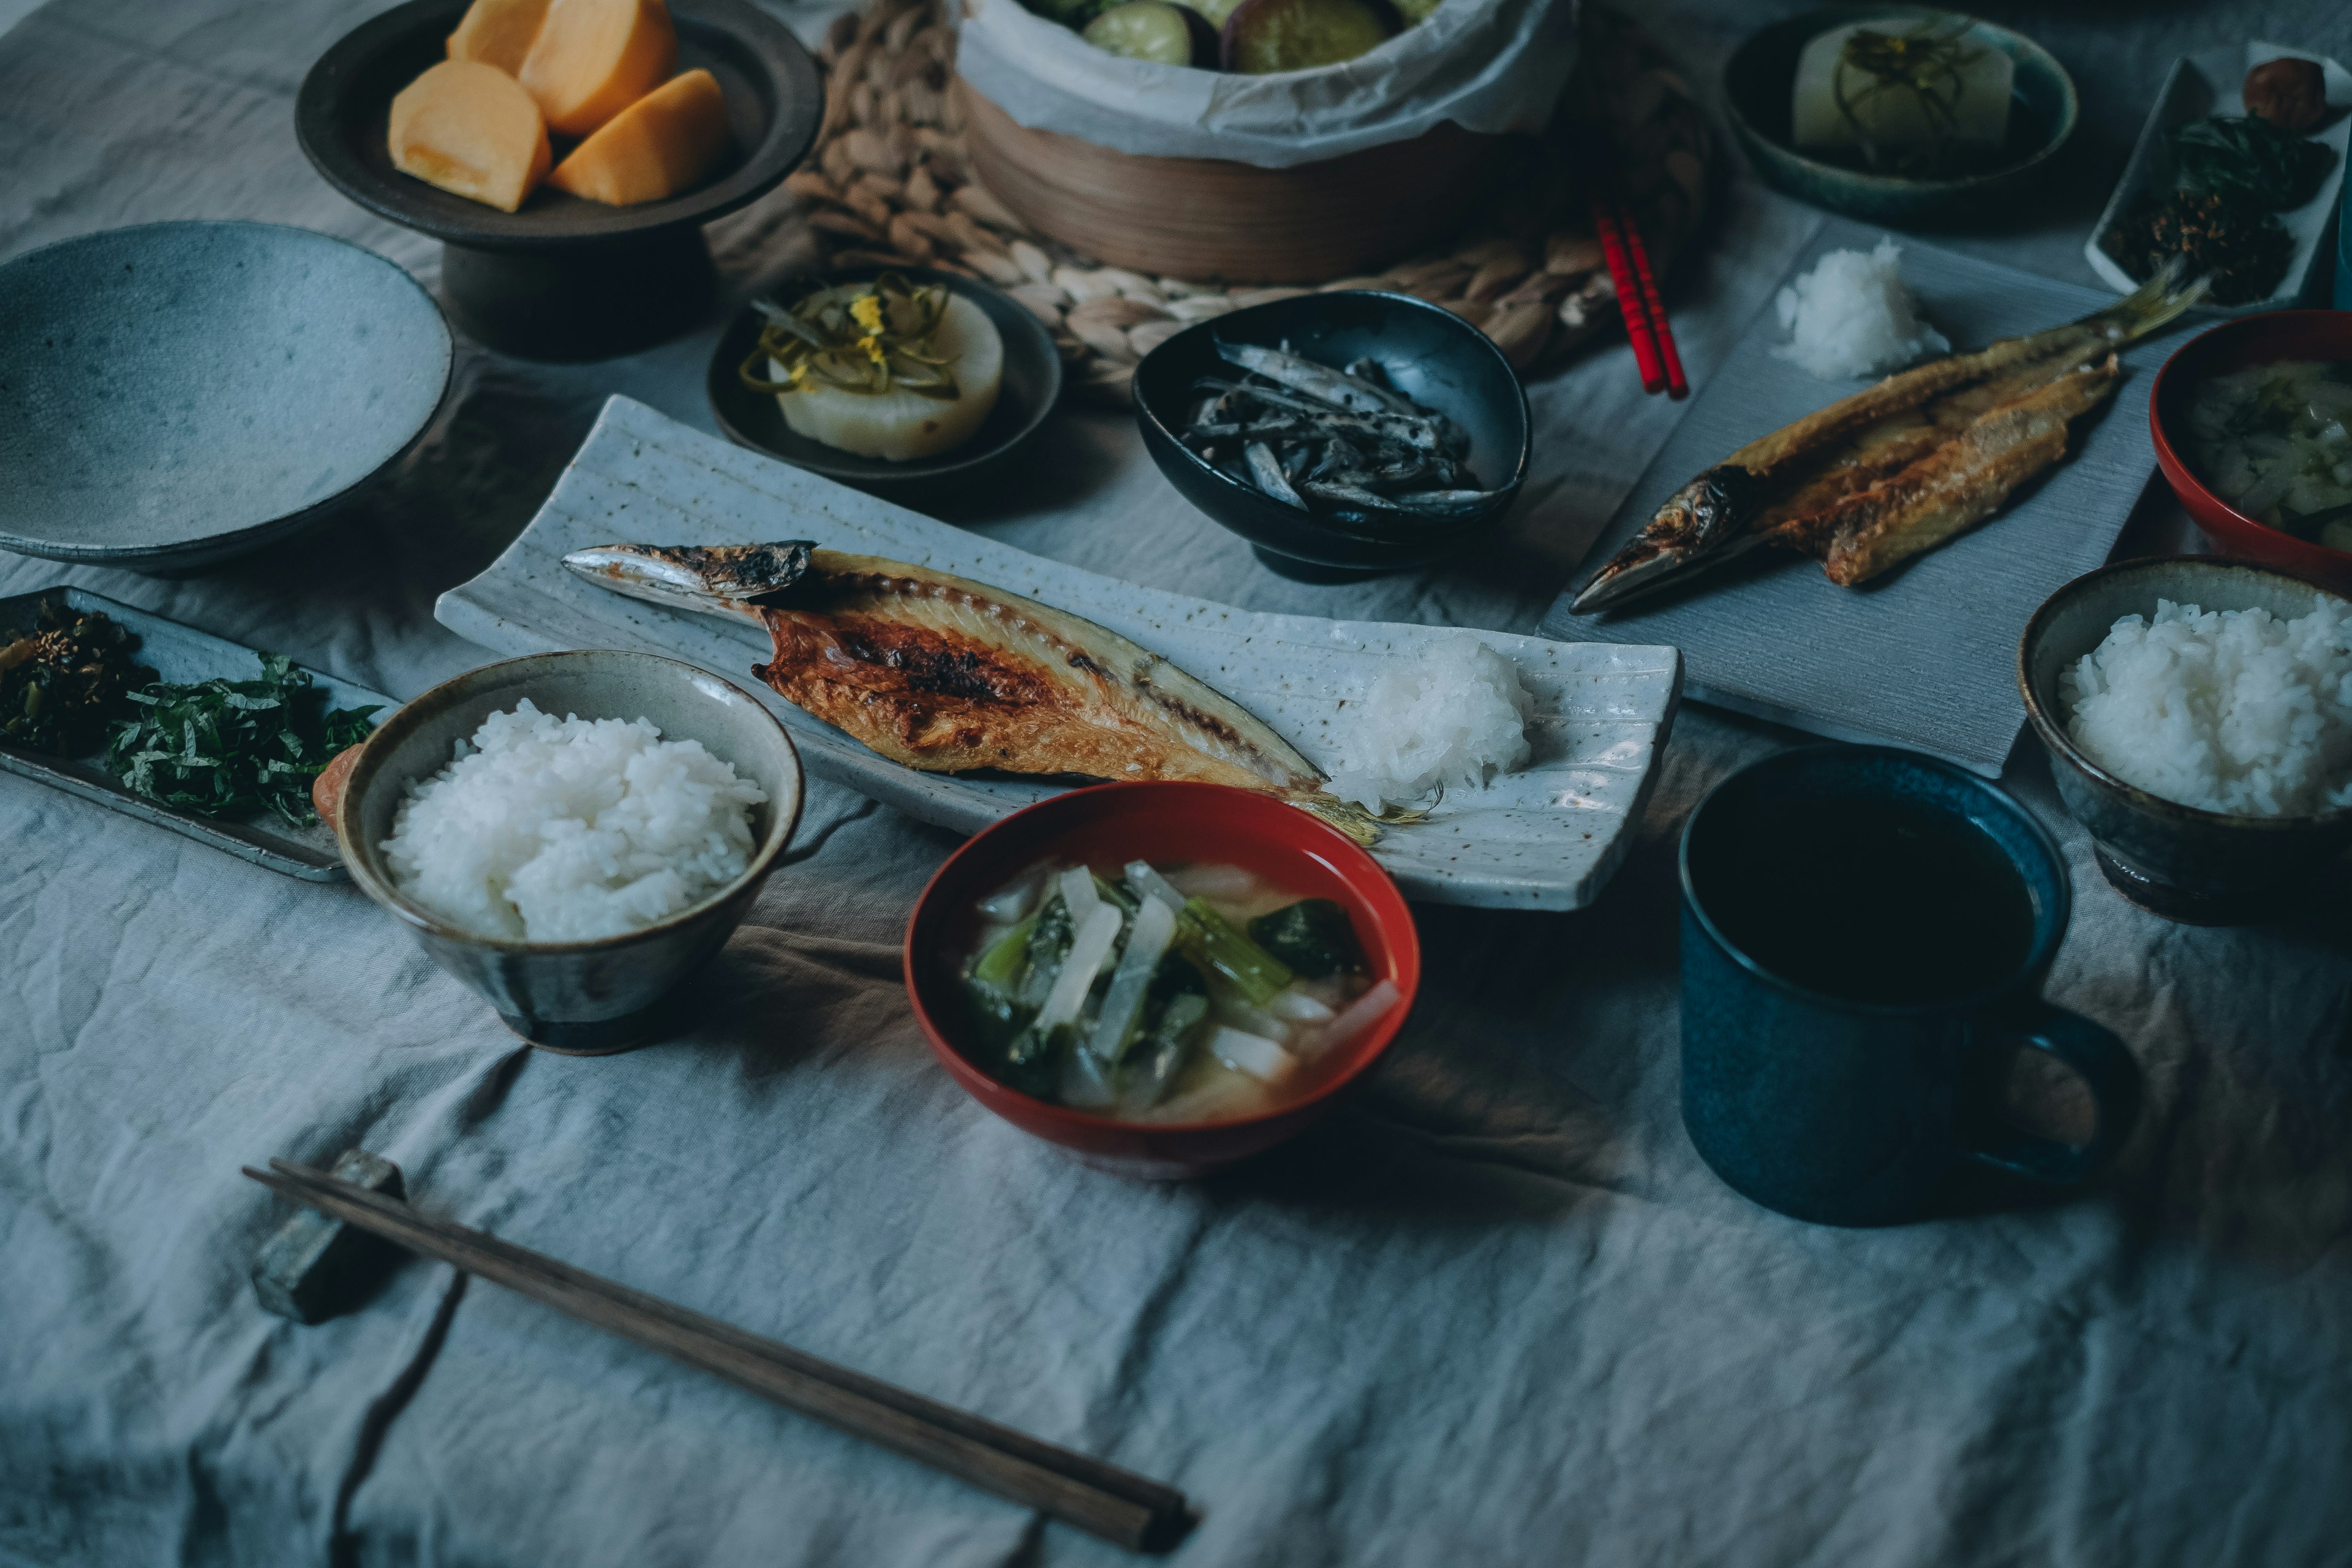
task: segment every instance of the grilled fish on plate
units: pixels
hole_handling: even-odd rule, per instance
[[[1373,816],[1323,792],[1324,774],[1255,716],[1164,658],[1088,620],[976,582],[901,562],[788,543],[675,548],[616,542],[564,554],[567,569],[606,588],[666,606],[747,618],[768,631],[774,652],[751,672],[793,703],[896,763],[931,773],[997,772],[1117,780],[1184,780],[1230,784],[1280,795],[1368,843],[1379,835]],[[1415,821],[1409,812],[1381,820]]]
[[[2062,460],[2073,420],[2106,399],[2121,376],[2116,352],[2167,324],[2203,296],[2202,280],[2182,287],[2178,260],[2136,293],[2080,321],[1916,366],[1748,444],[1686,484],[1579,593],[1570,608],[1579,615],[1607,608],[1764,545],[1790,548],[1820,561],[1832,583],[1853,587],[1990,518],[2019,486]]]

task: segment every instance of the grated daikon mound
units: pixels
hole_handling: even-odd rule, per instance
[[[1917,317],[1916,302],[1900,274],[1900,247],[1884,238],[1873,251],[1836,250],[1823,255],[1814,268],[1779,290],[1775,308],[1782,329],[1792,332],[1791,342],[1772,351],[1816,376],[1833,379],[1869,375],[1896,369],[1926,356],[1949,353],[1950,342]]]
[[[383,847],[399,890],[440,918],[482,936],[537,942],[582,942],[642,929],[697,904],[745,872],[755,847],[749,809],[768,797],[696,741],[664,741],[650,721],[556,719],[523,699],[513,711],[490,714],[448,767],[410,786]]]
[[[1513,662],[1472,637],[1443,641],[1412,661],[1402,661],[1378,677],[1366,696],[1354,704],[1355,724],[1342,738],[1343,753],[1327,786],[1330,794],[1373,809],[1412,804],[1443,786],[1483,785],[1495,774],[1525,767],[1532,753],[1525,731],[1534,705]]]
[[[2059,676],[2059,693],[2073,740],[2095,762],[2132,784],[2184,805],[2236,816],[2299,817],[2352,805],[2352,605],[2323,595],[2309,615],[2284,622],[2262,610],[2205,612],[2160,599],[2153,622],[2133,614],[2118,620],[2097,648]]]

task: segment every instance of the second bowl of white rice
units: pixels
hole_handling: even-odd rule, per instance
[[[625,1048],[668,1025],[667,1000],[739,924],[796,826],[803,791],[800,762],[781,722],[744,689],[683,662],[634,652],[593,650],[535,656],[484,666],[419,696],[387,719],[359,756],[335,810],[335,828],[354,882],[408,925],[436,961],[485,996],[512,1030],[549,1048],[591,1053]]]
[[[2352,842],[2352,605],[2294,575],[2250,563],[2203,556],[2125,562],[2089,574],[2061,589],[2036,613],[2021,639],[2018,680],[2031,722],[2051,753],[2054,781],[2068,809],[2092,834],[2102,871],[2127,897],[2168,917],[2220,924],[2288,916]]]

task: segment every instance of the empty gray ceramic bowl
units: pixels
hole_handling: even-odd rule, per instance
[[[401,268],[370,251],[306,229],[243,222],[177,222],[104,231],[36,250],[0,266],[0,549],[53,559],[177,572],[210,565],[299,529],[401,456],[431,422],[451,374],[452,339],[432,298]]]
[[[672,993],[721,946],[741,920],[795,827],[803,799],[798,754],[781,723],[755,698],[725,680],[683,662],[635,652],[590,650],[530,656],[484,666],[431,689],[397,710],[365,744],[335,805],[335,827],[352,880],[409,926],[433,958],[487,998],[510,1029],[535,1045],[570,1054],[602,1054],[626,1048],[659,1034],[680,1016]],[[754,811],[755,850],[746,872],[709,899],[648,928],[593,941],[539,943],[487,937],[450,925],[397,890],[382,848],[407,784],[447,766],[458,741],[470,737],[487,716],[527,698],[544,712],[586,718],[648,719],[667,740],[694,740],[756,784],[770,798]]]
[[[2197,923],[2241,923],[2284,918],[2299,912],[2308,893],[2352,840],[2352,807],[2305,817],[2234,816],[2173,803],[2126,783],[2087,757],[2065,732],[2068,711],[2058,694],[2059,674],[2099,646],[2118,618],[2135,614],[2152,618],[2161,598],[2212,611],[2261,608],[2284,619],[2308,615],[2325,589],[2283,572],[2249,563],[2205,557],[2128,561],[2094,571],[2060,588],[2033,616],[2021,639],[2017,679],[2032,724],[2052,754],[2055,781],[2068,811],[2092,833],[2102,872],[2127,898],[2165,917]]]

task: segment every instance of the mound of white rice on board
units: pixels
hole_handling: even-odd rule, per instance
[[[579,942],[641,929],[698,903],[746,870],[754,847],[749,809],[768,797],[696,741],[665,741],[649,721],[556,719],[523,699],[513,711],[490,714],[448,767],[410,786],[383,847],[399,889],[436,916],[480,935],[540,942]]]
[[[1823,255],[1814,268],[1778,291],[1775,307],[1782,330],[1792,331],[1792,341],[1772,352],[1817,376],[1834,379],[1874,374],[1899,368],[1923,357],[1949,352],[1950,342],[1917,318],[1916,302],[1900,272],[1901,248],[1884,238],[1873,251],[1836,250]]]
[[[2161,600],[2152,622],[2136,615],[2119,618],[2099,647],[2059,676],[2059,694],[2074,743],[2100,765],[2130,784],[2181,805],[2235,816],[2301,816],[2352,805],[2352,604],[2322,595],[2309,615],[2283,621],[2260,609],[2214,612]]]
[[[1526,764],[1531,754],[1525,729],[1535,707],[1513,662],[1471,636],[1447,639],[1412,661],[1402,661],[1378,676],[1366,696],[1349,706],[1354,721],[1340,736],[1342,753],[1327,786],[1330,794],[1374,810],[1416,802],[1441,786],[1484,785],[1496,772],[1513,772]]]

